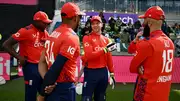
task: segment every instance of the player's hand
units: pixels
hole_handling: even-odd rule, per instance
[[[45,92],[46,94],[50,94],[54,89],[56,86],[56,84],[52,85],[50,85],[45,87]]]
[[[37,97],[37,101],[45,101],[45,97],[40,95]]]
[[[138,69],[139,74],[142,75],[144,74],[144,70],[143,66],[140,66]]]
[[[133,42],[137,43],[135,42],[139,41],[139,39],[143,34],[142,30],[141,32],[139,32],[136,36],[136,37],[133,41]]]
[[[27,59],[24,57],[20,56],[19,58],[18,56],[18,61],[19,65],[24,66],[27,64]]]
[[[80,81],[77,81],[73,84],[76,86],[79,82]]]
[[[115,83],[116,83],[114,76],[114,73],[110,73],[110,85],[112,85],[112,89],[116,88],[115,87]]]
[[[116,44],[117,43],[111,42],[113,43],[109,43],[104,50],[105,50],[105,53],[110,52],[111,52],[117,49]]]

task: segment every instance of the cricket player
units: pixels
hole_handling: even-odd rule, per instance
[[[80,48],[79,39],[76,33],[81,18],[85,13],[81,12],[79,7],[74,3],[70,2],[64,4],[61,10],[62,24],[48,37],[50,38],[46,40],[45,47],[45,51],[42,52],[42,54],[39,65],[39,71],[42,77],[43,78],[44,78],[41,91],[41,96],[38,97],[38,101],[44,101],[42,100],[49,101],[76,101],[75,88],[74,84],[75,80],[76,61],[80,54]],[[55,84],[56,82],[56,86],[52,92],[51,91],[49,95],[46,93],[46,87],[48,87]]]
[[[144,18],[143,26],[144,24],[144,26],[148,25],[150,29],[150,39],[139,42],[136,46],[137,53],[136,54],[132,60],[130,66],[130,72],[132,73],[136,73],[138,74],[137,85],[135,89],[134,98],[133,96],[134,101],[168,101],[171,84],[172,78],[173,65],[174,45],[172,41],[162,32],[161,27],[162,24],[165,19],[165,15],[163,10],[158,6],[152,6],[146,11],[144,15],[138,17],[143,18]]]
[[[112,56],[110,52],[116,49],[116,44],[112,43],[109,42],[108,38],[100,34],[102,33],[101,31],[102,25],[103,25],[100,17],[98,16],[94,16],[91,18],[91,22],[92,32],[88,35],[84,36],[83,41],[83,45],[85,54],[84,55],[87,65],[88,66],[84,68],[84,83],[83,88],[82,101],[92,101],[92,96],[94,92],[94,101],[106,101],[105,92],[106,94],[106,89],[108,85],[108,69],[112,78],[113,78],[114,74],[114,68],[112,58]]]
[[[36,101],[37,90],[38,91],[40,91],[40,87],[41,85],[42,79],[38,71],[38,65],[40,58],[41,53],[44,48],[45,39],[48,37],[48,34],[46,30],[47,26],[52,22],[48,17],[46,13],[44,12],[38,11],[40,12],[35,13],[33,20],[34,20],[33,24],[30,24],[30,25],[20,29],[17,33],[13,34],[10,38],[3,43],[3,46],[6,51],[12,56],[19,60],[20,65],[23,67],[24,80],[25,86],[25,101]],[[17,53],[13,47],[13,46],[18,43],[19,45],[19,54]]]

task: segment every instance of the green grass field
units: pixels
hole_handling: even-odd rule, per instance
[[[0,101],[24,101],[24,90],[23,79],[22,77],[20,78],[9,81],[4,85],[1,85],[0,88]],[[113,90],[109,87],[108,86],[107,93],[107,101],[132,101],[133,90],[134,84],[129,84],[125,85],[121,84],[117,84],[115,89]],[[173,84],[172,87],[170,94],[170,100],[168,101],[180,101],[180,88],[180,84]],[[77,101],[80,101],[81,96],[77,96]],[[177,90],[178,88],[179,90]]]

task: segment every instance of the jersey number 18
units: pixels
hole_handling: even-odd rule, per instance
[[[173,50],[169,49],[170,50],[164,50],[162,55],[163,59],[163,67],[161,72],[163,73],[165,73],[163,72],[168,73],[172,71],[172,66],[173,62],[172,64],[173,56]]]

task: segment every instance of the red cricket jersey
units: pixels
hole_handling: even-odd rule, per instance
[[[135,43],[132,41],[129,46],[128,49],[128,53],[131,54],[135,54],[137,49],[136,48],[136,43]],[[149,39],[148,37],[148,39],[144,38],[144,39],[137,41],[137,44],[141,42],[141,41],[145,41]]]
[[[39,63],[40,58],[42,50],[44,49],[44,46],[45,40],[48,36],[48,32],[46,30],[43,32],[40,31],[36,29],[33,25],[30,25],[24,28],[21,28],[18,32],[12,35],[13,38],[18,41],[19,45],[19,48],[20,56],[26,57],[28,62],[33,63]]]
[[[137,44],[136,45],[137,53],[132,60],[130,66],[130,72],[133,73],[138,73],[138,68],[141,66],[143,66],[144,70],[144,74],[142,75],[139,74],[138,76],[137,87],[136,86],[134,97],[135,101],[168,101],[171,84],[172,77],[173,63],[174,45],[172,41],[160,30],[159,30],[152,32],[150,35],[150,40],[144,41],[142,41]]]
[[[59,76],[57,80],[57,82],[75,82],[75,74],[77,59],[79,57],[80,53],[80,48],[79,39],[75,32],[69,27],[65,24],[63,24],[55,30],[49,37],[45,44],[46,53],[45,54],[46,61],[48,65],[48,67],[49,69],[55,60],[57,55],[60,54],[64,56],[68,59],[63,67],[62,71],[61,71]]]
[[[128,52],[129,54],[133,54],[136,53],[136,44],[132,41],[129,46],[128,48]]]
[[[110,52],[109,52],[105,54],[103,48],[106,47],[106,46],[109,42],[108,38],[102,35],[99,35],[93,32],[90,35],[84,36],[83,40],[83,44],[85,55],[86,60],[87,64],[87,67],[90,68],[94,69],[98,68],[102,68],[107,66],[110,72],[114,72],[113,65],[112,56]]]

